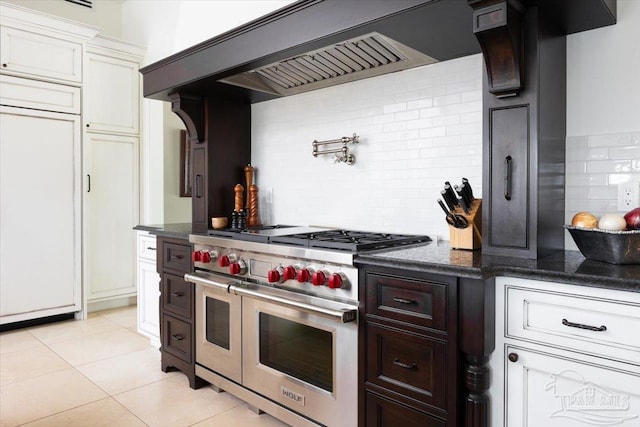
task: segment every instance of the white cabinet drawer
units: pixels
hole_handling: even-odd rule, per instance
[[[81,95],[80,88],[58,84],[5,75],[0,75],[0,103],[4,105],[48,111],[76,114],[80,114],[80,97]]]
[[[0,55],[3,73],[16,73],[26,76],[78,83],[82,83],[82,44],[15,28],[3,26],[0,29],[1,44],[2,48]]]
[[[156,236],[145,234],[139,234],[138,239],[138,254],[140,258],[152,261],[156,261]]]
[[[505,289],[506,315],[505,333],[507,337],[521,339],[627,362],[640,365],[640,305],[631,298],[627,300],[607,300],[588,296],[522,288],[508,285]]]

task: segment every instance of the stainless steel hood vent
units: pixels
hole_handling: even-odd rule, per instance
[[[238,74],[218,81],[225,83],[277,95],[286,96],[384,74],[433,63],[437,60],[378,33],[372,33],[274,63],[263,67]]]

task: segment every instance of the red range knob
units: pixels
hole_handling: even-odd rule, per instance
[[[198,250],[199,251],[193,251],[192,254],[192,258],[193,262],[200,262],[202,259],[202,252]]]
[[[335,273],[331,274],[328,280],[328,287],[332,289],[338,289],[342,287],[343,279],[342,275],[338,273]]]
[[[308,282],[310,277],[310,273],[308,269],[304,268],[303,268],[299,270],[297,276],[297,281],[301,283],[303,283]]]
[[[240,274],[241,270],[241,267],[239,263],[233,263],[229,265],[229,268],[230,274],[235,275]]]
[[[202,251],[201,254],[201,261],[204,263],[210,263],[211,261],[211,256],[210,252],[206,251]]]
[[[295,278],[296,278],[296,271],[295,267],[291,266],[288,266],[284,268],[282,276],[283,276],[283,280],[291,280]]]
[[[269,270],[267,274],[267,279],[269,283],[276,283],[280,281],[280,275],[279,271],[275,270]]]
[[[321,271],[318,271],[312,274],[312,284],[315,286],[320,286],[325,284],[326,278],[325,274]]]
[[[218,259],[218,263],[220,267],[226,267],[230,265],[230,261],[229,256],[225,255],[223,255]]]

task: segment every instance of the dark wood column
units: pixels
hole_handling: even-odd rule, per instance
[[[474,31],[482,47],[485,62],[483,96],[483,254],[514,256],[535,259],[564,248],[564,209],[566,110],[566,45],[564,31],[557,17],[558,9],[552,2],[526,8],[519,1],[471,0],[470,4],[474,9]]]
[[[489,358],[495,347],[495,290],[494,279],[483,280],[477,279],[459,278],[459,305],[458,309],[459,317],[459,349],[461,353],[463,393],[462,399],[464,414],[464,421],[460,424],[469,427],[489,427],[490,401],[487,392],[490,386],[490,373],[487,365]]]
[[[194,232],[206,232],[210,225],[210,218],[221,216],[230,217],[233,207],[233,188],[235,184],[244,182],[244,167],[251,161],[251,110],[249,104],[210,97],[203,97],[180,93],[170,95],[173,112],[177,114],[186,126],[189,140],[191,144],[192,212],[192,226]]]

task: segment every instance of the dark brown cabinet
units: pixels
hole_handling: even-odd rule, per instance
[[[212,217],[230,217],[234,207],[234,186],[239,183],[245,183],[244,167],[251,162],[251,110],[249,102],[231,101],[216,97],[201,97],[175,92],[171,97],[172,109],[183,121],[186,127],[191,147],[192,209],[192,222],[193,232],[204,232],[210,227],[209,222]]]
[[[158,257],[157,262],[157,269],[161,278],[160,287],[160,311],[161,365],[162,369],[165,373],[171,369],[178,369],[188,376],[191,388],[199,388],[207,383],[195,375],[195,343],[193,339],[195,325],[194,312],[194,290],[192,284],[184,280],[184,274],[192,271],[191,250],[191,244],[185,239],[168,238],[159,236],[157,240]]]
[[[499,3],[479,0],[474,2],[475,16],[480,17],[503,10],[499,24],[494,22],[484,27],[478,23],[474,29],[483,47],[484,60],[483,131],[483,253],[535,259],[564,248],[564,233],[566,101],[566,53],[565,30],[555,18],[556,11],[546,5],[534,6],[518,11],[507,2]],[[505,39],[508,33],[511,49],[494,49],[484,48]],[[508,84],[501,78],[519,74],[518,85]],[[506,92],[495,89],[508,85],[511,89]],[[509,64],[514,68],[500,69]]]
[[[364,313],[361,325],[361,364],[363,368],[361,398],[361,426],[383,426],[415,425],[436,426],[457,425],[458,370],[456,317],[457,313],[457,278],[445,276],[367,267],[361,271],[361,299],[364,303]]]

